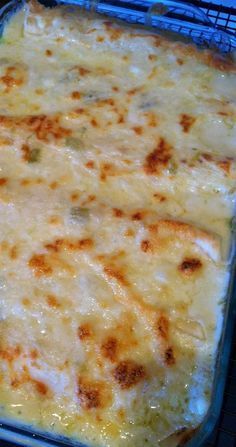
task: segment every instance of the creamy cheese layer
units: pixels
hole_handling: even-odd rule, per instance
[[[28,3],[9,23],[0,44],[0,399],[2,414],[47,431],[61,434],[104,447],[169,447],[187,439],[203,420],[209,406],[217,348],[222,326],[224,304],[229,278],[229,245],[235,198],[236,157],[236,69],[233,61],[207,51],[200,51],[190,46],[169,41],[148,31],[111,23],[106,19],[66,8],[46,9],[35,3]]]

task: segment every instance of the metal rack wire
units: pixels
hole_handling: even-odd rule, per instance
[[[171,32],[175,32],[193,40],[198,46],[207,47],[216,47],[222,52],[227,53],[236,48],[236,35],[233,30],[236,22],[236,12],[231,8],[226,8],[221,12],[218,7],[212,4],[195,0],[188,3],[174,0],[76,0],[39,0],[47,6],[53,6],[57,3],[79,5],[85,9],[94,11],[121,19],[131,23],[148,25],[163,31]],[[201,8],[196,8],[196,6],[201,6]]]
[[[229,7],[221,5],[215,5],[215,4],[199,0],[192,0],[191,3],[200,8],[205,12],[213,24],[219,28],[227,31],[236,34],[236,11],[233,7]],[[233,5],[234,0],[232,0]]]
[[[181,4],[182,2],[177,2],[177,5],[170,8],[165,15],[165,21],[162,22],[160,16],[153,16],[152,25],[163,29],[177,32],[186,36],[190,36],[197,45],[205,45],[211,41],[211,34],[212,30],[210,25],[213,25],[217,31],[214,36],[213,42],[221,51],[226,52],[230,51],[236,47],[236,9],[230,8],[199,0],[191,0],[187,5],[195,6],[205,13],[206,17],[211,22],[207,23],[203,17],[202,25],[198,26],[201,21],[194,11],[187,7],[184,9]],[[133,5],[135,9],[143,12],[147,11],[151,3],[155,2],[155,0],[132,0],[128,3]],[[232,38],[227,39],[227,35],[224,34],[226,30],[229,36],[231,34]],[[168,5],[168,1],[163,0],[163,5]],[[132,21],[135,19],[130,16],[128,20]],[[140,23],[142,23],[142,19],[136,20]]]

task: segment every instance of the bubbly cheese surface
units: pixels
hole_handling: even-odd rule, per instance
[[[236,67],[234,61],[207,51],[200,51],[188,45],[171,42],[147,31],[112,23],[108,20],[63,7],[48,10],[35,3],[29,3],[9,21],[0,44],[0,414],[49,432],[57,433],[103,447],[170,447],[184,441],[203,420],[210,403],[216,353],[222,325],[224,304],[229,278],[229,246],[235,199],[236,171]]]

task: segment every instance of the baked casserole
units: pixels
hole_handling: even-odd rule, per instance
[[[114,23],[108,19],[65,7],[47,9],[35,2],[29,2],[8,22],[0,44],[0,287],[1,291],[0,350],[0,392],[1,414],[47,432],[57,433],[93,445],[111,447],[170,447],[186,441],[203,420],[209,407],[217,351],[224,315],[224,304],[229,278],[229,251],[232,219],[234,212],[236,168],[236,65],[233,59],[183,43],[168,40],[148,30]]]

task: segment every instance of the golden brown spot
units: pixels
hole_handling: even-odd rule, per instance
[[[22,160],[26,161],[27,162],[29,161],[30,149],[30,148],[27,144],[23,144],[21,147],[22,155]]]
[[[36,277],[45,276],[51,275],[53,272],[53,270],[51,266],[48,261],[47,256],[44,254],[41,254],[37,255],[33,255],[29,261],[29,267],[31,267],[34,271],[34,273]]]
[[[62,220],[60,216],[53,215],[49,217],[48,222],[50,224],[54,225],[58,225],[62,223]]]
[[[0,145],[9,145],[13,143],[13,140],[10,138],[0,135]]]
[[[94,385],[81,383],[79,385],[78,392],[78,396],[80,400],[80,403],[83,408],[88,409],[97,408],[101,406],[100,395],[99,391]]]
[[[48,142],[53,138],[57,140],[67,137],[71,134],[71,130],[63,127],[60,124],[60,116],[58,115],[52,116],[40,115],[21,117],[12,117],[0,115],[0,124],[6,127],[10,128],[19,127],[28,129],[35,133],[38,139],[43,141]]]
[[[129,237],[133,237],[135,234],[134,230],[132,228],[128,228],[125,233],[125,236]]]
[[[167,200],[166,197],[161,194],[157,193],[154,193],[153,196],[154,198],[160,200],[158,201],[163,202]]]
[[[36,184],[41,184],[45,181],[41,178],[32,179],[28,178],[23,178],[22,180],[21,178],[20,184],[23,186],[28,186]]]
[[[103,99],[98,99],[97,101],[97,105],[100,106],[107,105],[114,106],[115,104],[115,103],[114,99],[110,98],[105,98]]]
[[[2,251],[8,251],[10,248],[9,243],[7,241],[3,240],[1,243],[1,247]]]
[[[46,49],[45,54],[47,55],[45,56],[51,57],[53,53],[52,52],[50,49]]]
[[[213,53],[212,51],[206,51],[202,54],[198,54],[201,52],[197,52],[197,54],[198,58],[202,56],[204,61],[209,65],[221,71],[227,72],[234,71],[235,73],[235,63],[233,59],[232,55],[226,55],[215,53],[217,52]]]
[[[94,169],[95,167],[95,162],[93,160],[89,160],[85,165],[86,167],[90,169]]]
[[[185,274],[186,275],[191,275],[197,271],[202,267],[202,263],[199,259],[195,258],[185,258],[179,266],[178,269],[180,272]]]
[[[19,250],[17,246],[15,244],[10,250],[10,251],[9,255],[12,260],[16,260],[17,259],[19,254]]]
[[[181,114],[179,123],[181,126],[183,130],[183,132],[188,133],[191,128],[195,122],[196,120],[196,118],[190,115],[186,114]]]
[[[12,378],[11,381],[11,387],[16,388],[17,388],[22,384],[22,380],[20,379],[16,376],[17,377]]]
[[[88,249],[92,248],[94,244],[92,239],[88,238],[84,238],[86,239],[82,239],[78,241],[76,245],[76,249],[82,250],[84,249]]]
[[[60,307],[60,304],[57,299],[55,295],[51,294],[48,294],[46,298],[47,300],[48,305],[51,307],[57,308]]]
[[[32,383],[33,381],[29,374],[28,367],[27,369],[26,365],[23,365],[22,369],[22,373],[17,375],[17,374],[11,375],[11,385],[13,388],[17,388],[22,385],[26,383]],[[32,362],[32,366],[34,363],[36,362]]]
[[[235,116],[234,110],[228,109],[230,110],[222,110],[218,112],[218,115],[231,118],[234,118]],[[226,104],[228,103],[224,104],[224,105],[228,105]]]
[[[169,322],[167,318],[163,315],[161,315],[158,319],[156,325],[157,332],[160,337],[166,340],[168,339],[169,329]]]
[[[35,93],[38,95],[43,95],[44,94],[44,90],[41,88],[37,88],[36,90],[35,88]]]
[[[172,347],[168,347],[165,351],[164,358],[166,365],[171,366],[175,364],[175,358],[174,354],[173,349]]]
[[[134,213],[131,217],[132,219],[133,220],[140,221],[142,220],[144,216],[143,217],[143,213],[139,212]]]
[[[231,165],[231,161],[230,159],[227,159],[219,161],[218,160],[217,165],[228,175],[230,172]]]
[[[155,112],[151,111],[147,111],[146,113],[145,111],[145,115],[147,120],[147,125],[150,127],[156,127],[158,124],[158,119]]]
[[[6,74],[1,77],[0,76],[0,81],[4,84],[6,88],[5,91],[7,93],[14,87],[18,87],[23,84],[24,80],[24,77],[21,75],[17,75],[17,68],[15,67],[8,67],[6,70]]]
[[[104,357],[108,359],[112,362],[113,362],[116,360],[117,356],[118,346],[118,342],[116,338],[111,336],[112,337],[108,337],[103,343],[101,347],[101,351]]]
[[[92,202],[96,200],[96,196],[91,194],[91,195],[88,196],[81,204],[82,207],[85,207],[83,206],[87,205]]]
[[[105,384],[102,382],[94,381],[90,381],[80,378],[79,377],[78,384],[78,396],[80,403],[81,407],[87,410],[99,408],[103,408],[108,400],[110,396],[107,392]]]
[[[51,190],[52,189],[53,190],[58,188],[59,185],[57,181],[52,181],[54,182],[51,182],[49,186]]]
[[[31,184],[31,180],[29,179],[22,179],[20,182],[22,186],[29,186]]]
[[[37,349],[34,349],[30,351],[30,358],[33,360],[37,359],[39,357],[39,353],[38,353]]]
[[[148,240],[143,240],[141,243],[141,250],[146,253],[148,252],[152,252],[153,248],[151,242]]]
[[[29,128],[35,132],[38,139],[48,142],[51,136],[52,137],[57,140],[58,139],[62,139],[71,134],[71,130],[62,127],[59,123],[59,117],[55,116],[56,117],[48,117],[45,115],[38,116],[33,116],[25,119],[25,123]]]
[[[212,154],[207,153],[203,153],[201,154],[202,158],[203,158],[207,161],[213,161],[213,157]]]
[[[23,305],[27,307],[29,307],[31,305],[31,301],[27,298],[23,298],[22,301]]]
[[[127,94],[130,96],[136,95],[141,89],[141,87],[137,87],[133,88],[127,91]]]
[[[113,215],[116,217],[120,218],[124,216],[124,212],[121,210],[117,208],[113,208]]]
[[[103,42],[104,41],[104,37],[102,36],[97,36],[96,41],[99,42]]]
[[[50,251],[58,252],[62,250],[63,249],[74,251],[78,250],[89,249],[93,247],[93,240],[90,238],[85,238],[83,239],[76,240],[62,239],[58,239],[54,241],[55,242],[49,244],[45,244],[45,248]]]
[[[87,111],[83,108],[78,108],[73,112],[77,115],[80,115],[86,112]]]
[[[80,193],[76,192],[75,192],[71,194],[70,198],[72,202],[74,202],[78,200],[80,196]]]
[[[125,122],[124,117],[120,112],[117,122],[119,124],[120,124]]]
[[[5,349],[1,349],[0,352],[0,358],[9,362],[10,363],[16,359],[18,357],[19,357],[22,352],[20,345],[16,345],[15,347],[8,347]]]
[[[79,67],[79,74],[82,76],[88,75],[90,72],[91,71],[83,67]]]
[[[172,150],[171,146],[168,144],[164,138],[161,138],[157,147],[157,148],[148,155],[145,160],[144,169],[146,173],[150,175],[157,174],[161,171],[160,170],[167,166],[171,158],[171,154]]]
[[[63,240],[59,239],[54,242],[49,244],[45,244],[45,248],[50,251],[53,251],[57,253],[58,252],[64,247],[64,243]]]
[[[1,178],[0,179],[0,186],[2,186],[6,185],[6,184],[8,181],[8,179],[4,177],[3,177]]]
[[[161,43],[161,38],[158,36],[153,36],[152,34],[152,39],[153,37],[155,47],[159,47]]]
[[[120,362],[113,371],[113,376],[114,378],[118,383],[122,389],[127,389],[137,384],[143,380],[146,376],[146,373],[145,369],[143,365],[139,364],[132,360],[126,360]]]
[[[126,417],[126,413],[124,408],[120,408],[117,412],[117,414],[121,422],[124,422]]]
[[[148,57],[149,60],[152,61],[156,61],[157,60],[157,56],[154,54],[149,54]]]
[[[79,100],[81,96],[81,94],[77,91],[73,91],[71,94],[71,98],[75,100]]]
[[[115,279],[120,283],[125,286],[129,285],[128,284],[128,283],[123,272],[116,267],[112,265],[104,268],[104,272],[110,277]]]
[[[112,89],[114,92],[118,92],[120,90],[119,87],[115,86],[113,86]]]
[[[104,181],[106,180],[107,176],[110,176],[114,174],[115,170],[114,165],[110,163],[104,163],[101,165],[101,169],[100,178],[103,182]]]
[[[143,128],[140,126],[136,126],[132,128],[137,135],[142,135],[143,133]]]
[[[110,41],[115,41],[119,39],[122,35],[122,30],[120,29],[116,29],[109,26],[106,26],[105,24],[108,33],[109,35]]]
[[[33,379],[31,380],[35,387],[37,392],[42,395],[46,395],[48,393],[48,389],[49,390],[47,385],[42,382],[38,380]]]
[[[183,59],[179,58],[177,58],[177,64],[181,66],[181,65],[185,64],[184,63]]]
[[[84,340],[91,337],[92,335],[92,330],[90,325],[88,324],[90,323],[84,323],[78,327],[77,334],[80,339],[81,340],[83,341]]]
[[[98,127],[98,123],[96,119],[94,118],[92,118],[90,122],[93,127]]]

